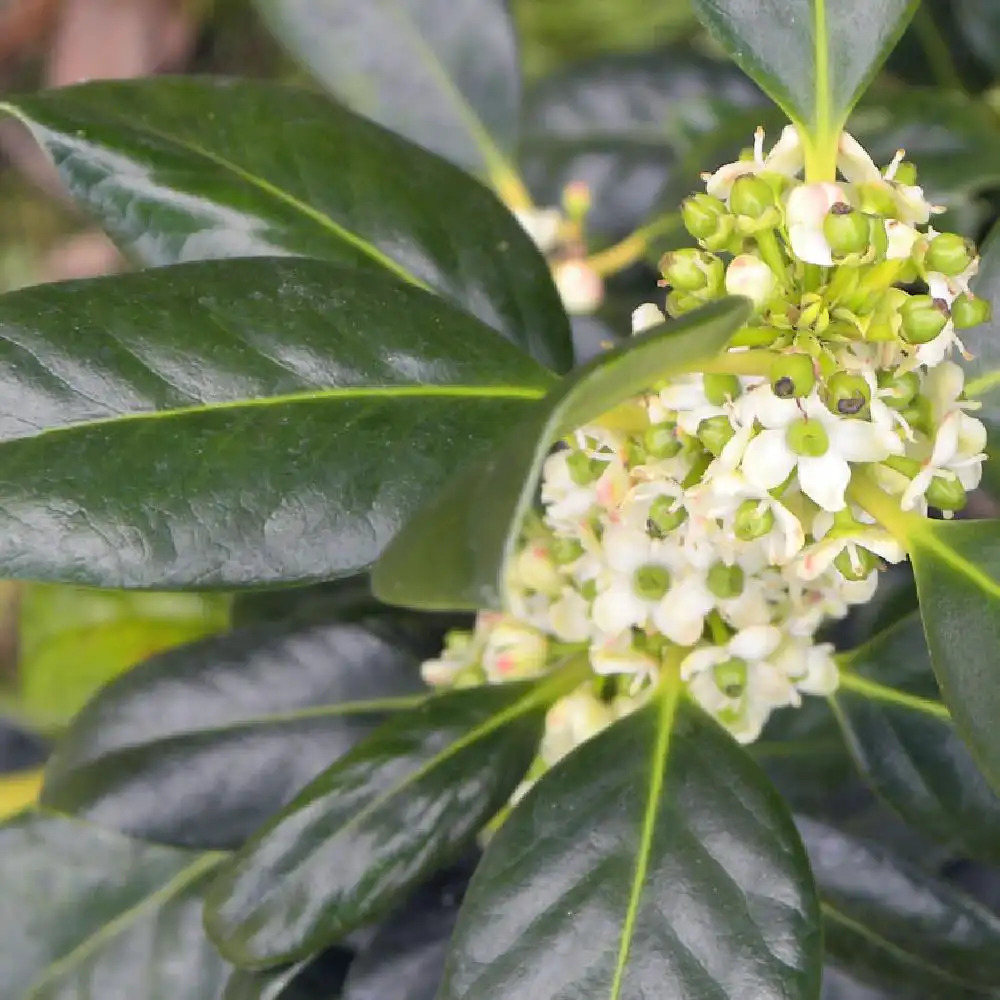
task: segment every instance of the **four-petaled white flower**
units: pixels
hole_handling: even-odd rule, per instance
[[[792,190],[788,198],[785,211],[789,240],[793,254],[804,262],[831,267],[834,263],[832,250],[824,233],[824,221],[834,205],[850,203],[842,186],[832,183],[802,184]]]

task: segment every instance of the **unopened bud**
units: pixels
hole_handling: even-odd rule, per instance
[[[934,237],[927,248],[924,258],[924,265],[929,270],[949,276],[956,276],[966,271],[975,256],[975,249],[960,235],[949,233],[943,233]]]
[[[777,357],[771,367],[770,380],[772,391],[780,398],[804,397],[810,393],[816,382],[812,358],[805,354],[786,354]]]
[[[834,560],[833,565],[846,580],[853,581],[860,581],[868,578],[879,566],[877,558],[865,548],[855,545],[851,545],[840,552]]]
[[[682,524],[687,518],[687,510],[673,498],[666,496],[659,496],[652,503],[648,514],[647,527],[652,535],[659,537],[664,537]]]
[[[719,199],[700,192],[683,201],[681,212],[685,227],[694,238],[704,240],[715,236],[728,225],[728,235],[732,234],[733,222],[724,203]]]
[[[716,457],[720,455],[723,449],[735,433],[728,417],[720,415],[703,420],[698,429],[698,438],[709,452]]]
[[[738,539],[745,541],[752,541],[767,534],[773,529],[775,522],[775,517],[768,504],[762,501],[749,499],[742,502],[737,509],[734,519],[733,530]]]
[[[722,289],[724,270],[722,262],[713,255],[694,249],[685,249],[666,253],[660,261],[661,274],[668,284],[677,289],[689,292],[705,292],[716,294]]]
[[[677,436],[675,425],[670,423],[654,424],[646,430],[643,437],[643,444],[647,454],[653,458],[662,459],[671,458],[681,450],[681,444]]]
[[[941,333],[948,321],[949,315],[947,303],[942,300],[933,299],[928,295],[913,295],[900,308],[902,337],[910,344],[923,344],[933,340]]]
[[[957,476],[950,477],[940,476],[934,476],[926,491],[925,496],[928,504],[942,511],[958,511],[966,505],[966,492]]]
[[[562,194],[562,206],[566,215],[575,221],[582,221],[590,211],[592,204],[592,197],[589,185],[583,181],[577,180],[571,182],[564,187]]]
[[[962,293],[953,302],[951,308],[951,314],[956,329],[967,329],[989,321],[992,316],[992,310],[990,302],[983,298],[978,298],[966,293]]]
[[[733,259],[726,270],[725,285],[728,294],[747,296],[759,309],[772,297],[775,287],[775,277],[770,267],[759,258],[749,254],[740,254]]]
[[[893,218],[896,214],[896,205],[891,192],[884,184],[876,182],[865,182],[855,186],[860,209],[863,213],[884,218]]]
[[[746,174],[736,179],[732,186],[729,198],[729,207],[732,212],[753,218],[759,218],[768,209],[774,206],[775,200],[773,188],[765,181],[752,174]]]
[[[887,390],[881,395],[885,403],[893,409],[902,410],[909,406],[920,390],[920,379],[916,372],[908,372],[901,375],[889,370],[882,370],[878,376],[878,385],[880,389]]]
[[[710,373],[703,376],[703,386],[706,398],[711,405],[720,406],[736,398],[741,394],[742,388],[738,377],[732,374],[724,373]]]
[[[828,409],[836,415],[846,417],[862,417],[868,414],[871,395],[870,387],[863,377],[845,372],[838,372],[826,383],[825,401]]]
[[[644,303],[636,308],[632,313],[631,319],[632,333],[637,334],[662,324],[667,320],[664,314],[654,303]]]
[[[844,202],[838,202],[833,205],[823,221],[823,234],[832,251],[835,258],[842,258],[852,254],[863,255],[870,247],[870,226],[868,217]]]
[[[675,318],[696,310],[702,307],[706,303],[695,294],[675,289],[668,294],[665,304],[668,315]]]
[[[530,542],[517,554],[513,568],[515,582],[528,589],[539,593],[553,595],[558,594],[563,583],[557,568],[554,556],[549,547],[539,542]]]
[[[707,586],[711,593],[720,600],[731,599],[739,596],[743,592],[745,583],[745,575],[743,569],[738,565],[727,565],[720,562],[711,567],[707,575]]]
[[[557,264],[553,271],[553,278],[563,304],[567,312],[573,315],[589,314],[596,310],[604,299],[604,283],[600,275],[588,264],[582,260],[566,260]]]

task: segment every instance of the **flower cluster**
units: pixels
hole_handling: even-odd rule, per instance
[[[672,378],[569,437],[544,463],[540,510],[525,526],[522,544],[507,570],[505,611],[480,614],[473,632],[451,634],[442,656],[425,664],[424,676],[431,685],[499,682],[541,674],[570,657],[586,657],[592,679],[552,707],[541,755],[548,764],[643,700],[663,671],[677,671],[692,697],[744,743],[756,739],[773,710],[833,691],[839,677],[831,646],[816,640],[820,625],[873,596],[881,567],[906,558],[900,543],[864,509],[864,487],[895,498],[901,510],[952,516],[980,480],[986,432],[963,397],[961,330],[987,320],[990,308],[968,289],[979,260],[968,241],[927,226],[934,212],[901,152],[883,172],[846,133],[839,140],[838,182],[804,183],[800,136],[790,125],[766,156],[761,129],[751,153],[705,177],[707,189],[684,202],[683,219],[699,248],[668,253],[662,262],[665,309],[651,303],[637,309],[632,322],[638,332],[730,293],[751,298],[755,313],[711,372]]]

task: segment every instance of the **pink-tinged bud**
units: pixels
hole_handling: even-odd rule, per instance
[[[589,314],[595,311],[604,299],[604,283],[602,278],[589,264],[581,260],[569,260],[556,264],[553,273],[555,284],[567,312],[573,315]]]
[[[741,295],[751,299],[757,307],[761,307],[772,297],[775,287],[775,279],[770,267],[760,259],[749,254],[740,254],[733,259],[726,272],[725,284],[728,294]]]

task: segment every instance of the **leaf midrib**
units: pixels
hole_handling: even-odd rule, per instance
[[[103,925],[64,956],[51,963],[45,971],[34,981],[25,995],[24,1000],[33,1000],[45,986],[58,979],[64,972],[91,955],[105,943],[113,938],[148,911],[178,895],[207,871],[219,864],[226,854],[222,852],[206,852],[178,872],[156,890],[134,904]]]
[[[528,386],[498,385],[482,386],[460,385],[405,385],[401,386],[373,386],[325,389],[207,403],[164,410],[152,410],[104,417],[45,428],[34,434],[0,440],[0,446],[20,440],[34,440],[103,426],[175,419],[207,413],[245,410],[253,408],[350,400],[412,398],[424,399],[443,398],[503,399],[541,400],[546,394],[545,389]]]
[[[679,681],[675,678],[667,678],[660,694],[660,710],[657,717],[657,730],[652,752],[647,796],[629,899],[624,919],[617,958],[608,1000],[620,1000],[630,951],[635,932],[641,898],[647,878],[659,806],[662,797],[674,719],[679,701]]]

